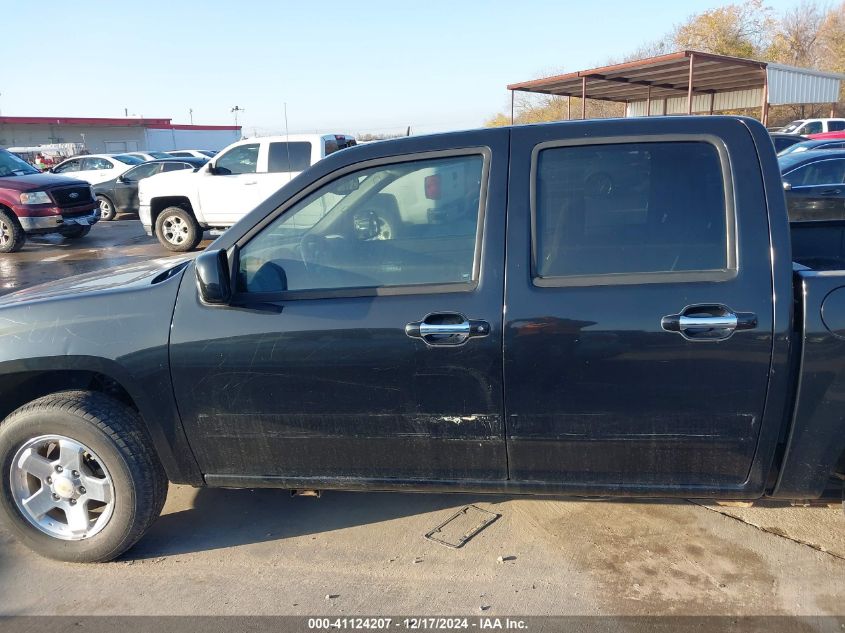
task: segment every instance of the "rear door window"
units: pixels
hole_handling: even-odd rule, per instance
[[[188,169],[193,169],[195,166],[188,163],[176,162],[169,162],[163,164],[163,171],[167,172]]]
[[[55,173],[67,173],[79,171],[82,169],[82,159],[73,159],[75,160],[70,160],[60,165],[55,169]]]
[[[612,275],[616,276],[711,271],[724,272],[734,266],[729,247],[729,226],[725,179],[718,150],[710,142],[659,142],[569,146],[544,149],[537,154],[535,170],[534,217],[534,280]]]
[[[269,144],[269,159],[268,172],[297,172],[305,170],[310,166],[312,146],[310,142],[274,142]]]
[[[83,165],[82,169],[85,171],[96,170],[106,170],[111,169],[115,166],[109,160],[98,157],[92,157],[83,159]]]
[[[131,169],[123,175],[123,180],[130,182],[136,182],[160,172],[161,167],[161,163],[148,163]]]
[[[840,131],[845,130],[845,121],[828,121],[828,131]]]

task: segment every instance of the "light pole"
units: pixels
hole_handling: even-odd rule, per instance
[[[240,112],[244,112],[245,110],[244,108],[240,108],[240,107],[236,105],[229,111],[233,113],[234,113],[234,119],[235,125],[237,128],[238,124],[238,113]]]
[[[191,108],[189,108],[189,110],[190,124],[193,125],[193,109]]]

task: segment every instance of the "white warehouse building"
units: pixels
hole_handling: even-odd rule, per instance
[[[0,116],[0,147],[33,147],[56,144],[73,144],[90,153],[108,153],[134,151],[166,151],[178,149],[196,149],[219,150],[242,138],[241,127],[228,125],[181,125],[171,123],[171,119],[157,118],[89,118]]]

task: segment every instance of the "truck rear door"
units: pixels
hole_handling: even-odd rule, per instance
[[[704,117],[700,119],[588,121],[559,126],[532,126],[512,130],[508,219],[504,356],[509,475],[515,481],[544,481],[580,489],[614,490],[695,487],[736,490],[747,480],[760,433],[772,350],[773,297],[768,221],[758,158],[749,130],[742,121]]]

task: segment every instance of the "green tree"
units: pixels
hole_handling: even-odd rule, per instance
[[[821,30],[828,17],[815,1],[803,0],[799,5],[785,12],[774,28],[770,43],[765,53],[765,59],[802,67],[817,68],[823,65],[821,39]]]

